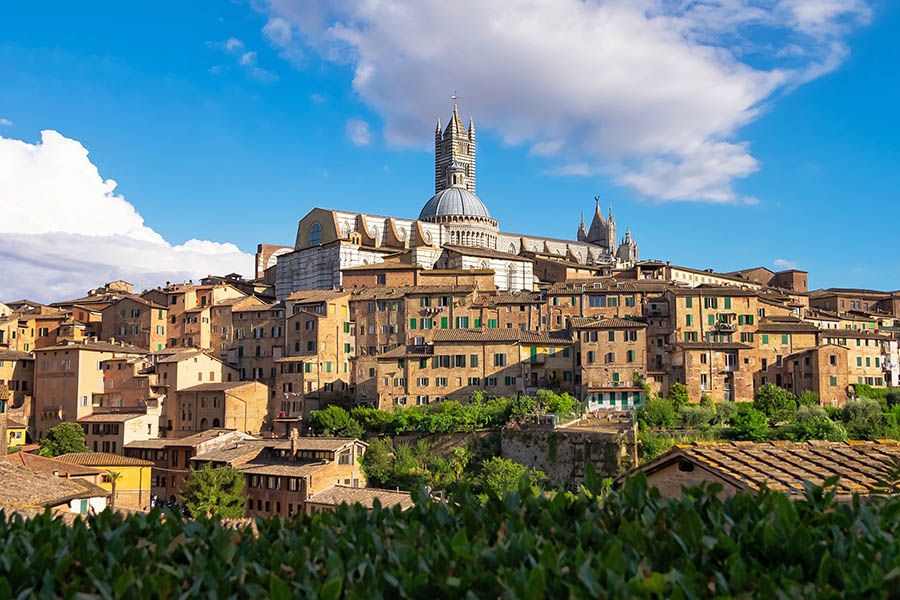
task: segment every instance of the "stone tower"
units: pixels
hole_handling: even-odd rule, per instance
[[[475,154],[476,150],[475,131],[474,124],[471,118],[467,129],[463,124],[459,116],[457,105],[454,106],[450,121],[442,134],[440,120],[438,120],[435,132],[435,194],[449,187],[448,169],[455,161],[464,169],[465,188],[472,193],[476,192]]]
[[[617,239],[616,230],[616,224],[611,209],[611,204],[608,209],[607,228],[607,233],[608,247],[610,254],[615,255],[616,251],[616,243]]]

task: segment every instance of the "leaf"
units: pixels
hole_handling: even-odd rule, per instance
[[[273,600],[288,600],[292,597],[290,587],[287,581],[273,574],[270,578],[269,591],[269,597]]]
[[[319,597],[324,600],[337,600],[341,594],[343,583],[343,577],[337,576],[326,581],[322,586]]]

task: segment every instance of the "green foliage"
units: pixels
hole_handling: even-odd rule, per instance
[[[713,422],[716,425],[723,425],[729,422],[732,416],[737,412],[738,408],[737,403],[731,402],[723,402],[715,404],[716,413]]]
[[[649,461],[664,453],[674,446],[677,442],[673,437],[647,432],[641,432],[638,436],[639,445],[642,461]]]
[[[811,390],[807,390],[796,396],[796,400],[798,407],[807,406],[818,406],[820,403],[819,395]]]
[[[566,393],[558,395],[549,390],[538,390],[536,397],[537,403],[549,413],[562,414],[571,412],[575,404],[575,398]]]
[[[853,439],[873,440],[883,438],[898,438],[897,414],[894,412],[882,413],[882,404],[878,399],[870,398],[861,398],[856,401],[847,401],[843,411],[843,419],[849,436]]]
[[[664,428],[670,428],[675,427],[678,423],[678,416],[673,405],[672,401],[668,398],[657,396],[650,396],[643,405],[637,408],[637,418],[641,429]]]
[[[531,487],[536,488],[546,477],[544,473],[538,470],[529,469],[525,466],[500,457],[493,457],[484,462],[480,477],[481,487],[486,493],[495,495],[499,497],[503,497],[520,488],[520,480],[525,479]]]
[[[379,432],[383,431],[385,427],[393,418],[392,413],[380,409],[361,407],[355,407],[351,410],[350,414],[353,419],[360,423],[364,430],[370,432]]]
[[[690,402],[688,391],[686,386],[680,382],[676,382],[669,390],[668,397],[673,407],[676,411]]]
[[[772,384],[766,384],[757,389],[754,396],[753,407],[767,416],[770,424],[775,425],[782,422],[790,420],[797,409],[796,399],[792,393],[784,389]]]
[[[53,457],[68,453],[88,452],[89,450],[85,443],[84,431],[81,426],[76,423],[64,422],[48,430],[46,437],[41,440],[39,454],[45,457]]]
[[[358,438],[364,436],[364,430],[361,424],[356,420],[352,418],[347,410],[336,405],[330,405],[326,409],[310,411],[310,425],[318,435]]]
[[[750,403],[736,403],[738,406],[738,410],[731,418],[730,422],[732,435],[736,440],[761,442],[768,440],[768,424],[766,416],[762,411],[758,410]]]
[[[815,440],[842,441],[847,440],[847,430],[841,425],[830,419],[823,407],[816,405],[809,406],[803,405],[797,411],[794,422],[779,432],[781,438],[797,441]]]
[[[715,419],[716,415],[715,409],[709,406],[695,405],[682,406],[678,413],[684,427],[693,428],[700,428],[708,426]]]
[[[189,521],[176,514],[118,514],[108,511],[68,525],[48,512],[31,520],[0,515],[0,598],[232,598],[236,599],[309,597],[358,599],[381,598],[764,598],[895,598],[900,596],[900,497],[885,497],[873,502],[838,503],[832,494],[815,487],[795,501],[773,491],[719,498],[720,486],[690,488],[679,499],[665,499],[640,476],[628,480],[620,490],[605,494],[603,482],[594,474],[581,492],[542,496],[525,485],[503,498],[480,499],[463,490],[450,502],[434,502],[416,493],[416,507],[405,511],[344,506],[310,517],[257,519],[252,527],[228,527],[218,519]]]
[[[245,484],[245,479],[242,472],[231,467],[226,467],[213,469],[207,462],[200,470],[190,469],[189,474],[184,483],[184,490],[181,497],[185,506],[194,518],[204,517],[209,515],[225,518],[240,518],[244,516],[246,499],[243,493]]]
[[[714,413],[716,409],[715,403],[712,398],[709,394],[702,394],[700,400],[699,405],[706,408],[711,409]]]
[[[874,399],[885,398],[889,391],[889,388],[873,388],[872,386],[865,384],[852,384],[855,394],[858,398],[870,398]]]

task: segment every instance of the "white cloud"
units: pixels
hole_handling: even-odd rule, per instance
[[[270,84],[276,82],[279,78],[277,74],[264,68],[257,66],[258,58],[258,53],[254,50],[246,50],[246,46],[244,42],[234,37],[230,37],[223,42],[207,42],[208,46],[236,56],[236,63],[246,72],[248,76],[263,83]],[[220,64],[208,69],[208,72],[213,75],[218,74],[228,69]]]
[[[255,51],[251,51],[242,54],[238,60],[239,64],[243,66],[247,66],[251,67],[256,65],[256,58],[257,54]]]
[[[0,300],[26,297],[41,301],[48,301],[81,295],[89,288],[120,278],[134,283],[137,288],[154,287],[169,281],[179,281],[235,271],[248,276],[253,276],[253,257],[232,244],[190,239],[182,245],[172,245],[144,223],[143,217],[120,195],[115,193],[116,181],[109,179],[104,180],[81,144],[54,131],[42,131],[42,141],[36,144],[0,137],[0,194],[5,216],[0,221],[0,255],[4,276],[0,284]]]
[[[12,121],[5,118],[0,118],[0,125],[5,126],[12,126],[13,122]]]
[[[369,125],[366,121],[358,119],[348,119],[346,123],[346,134],[353,144],[359,146],[368,145],[371,141],[371,134]]]
[[[235,53],[241,51],[244,47],[244,43],[240,40],[233,37],[229,37],[224,43],[224,48],[229,52]]]
[[[267,0],[266,38],[285,50],[296,50],[301,41],[326,59],[354,67],[353,90],[382,117],[388,143],[427,147],[436,114],[446,119],[449,92],[456,88],[462,93],[464,114],[499,133],[509,144],[527,144],[533,156],[555,156],[568,165],[586,164],[584,171],[611,174],[616,181],[658,200],[744,201],[732,184],[760,168],[747,143],[736,137],[741,127],[758,118],[777,94],[836,69],[847,54],[845,33],[867,22],[871,12],[862,0],[727,0],[683,3],[664,0],[509,0],[505,2],[457,0],[449,11],[445,1],[347,0],[342,2]]]
[[[790,269],[797,269],[797,262],[779,258],[773,261],[773,266],[779,269],[785,270]]]

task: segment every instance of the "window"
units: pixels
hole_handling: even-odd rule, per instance
[[[505,384],[506,386],[515,385],[516,383],[516,377],[512,376],[506,376],[505,379]]]
[[[693,315],[689,314],[687,314],[686,317],[686,326],[692,326],[693,324]]]
[[[479,362],[479,358],[477,354],[473,354],[471,355],[470,356],[470,367],[478,367]]]
[[[626,361],[629,362],[634,362],[635,360],[635,351],[633,350],[628,350],[626,354]]]
[[[837,377],[835,376],[831,376],[830,379],[830,386],[832,386],[833,387],[837,385]]]
[[[321,244],[322,236],[322,226],[318,223],[313,223],[309,230],[309,246],[316,246]]]
[[[789,342],[789,335],[787,334],[782,334],[782,343],[783,345],[787,345]]]
[[[595,352],[593,351],[588,351],[587,354],[586,363],[591,363],[595,362]]]
[[[769,338],[768,334],[763,334],[762,337],[762,344],[764,345],[768,345],[769,343]]]
[[[686,297],[688,298],[685,298],[685,307],[688,308],[692,308],[692,300],[694,300],[690,297]]]
[[[507,358],[505,353],[494,353],[494,366],[507,366]]]

